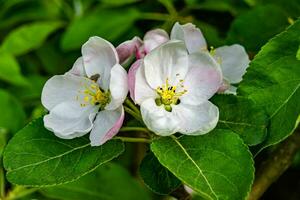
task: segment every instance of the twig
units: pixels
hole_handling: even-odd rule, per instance
[[[300,134],[299,130],[293,134],[284,141],[278,145],[278,146],[266,161],[263,162],[257,171],[255,180],[253,185],[252,190],[249,195],[248,200],[258,200],[270,186],[273,183],[288,169],[292,162],[295,155],[300,148]]]

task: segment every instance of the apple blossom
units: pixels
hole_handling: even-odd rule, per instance
[[[126,97],[128,92],[127,81],[127,75],[124,69],[119,63],[119,59],[115,48],[107,41],[99,37],[91,37],[82,47],[82,57],[78,58],[71,70],[63,75],[58,75],[54,76],[47,81],[42,92],[42,104],[49,110],[49,114],[44,117],[44,123],[45,127],[53,132],[56,136],[66,139],[70,139],[82,136],[90,131],[90,140],[92,146],[97,146],[102,144],[113,137],[118,131],[122,125],[124,118],[124,112],[122,104]]]
[[[218,63],[206,52],[196,52],[188,55],[184,42],[174,40],[161,45],[150,52],[142,59],[138,60],[135,69],[136,73],[130,73],[129,82],[134,79],[133,84],[129,84],[130,91],[134,92],[132,95],[135,102],[140,105],[143,120],[149,129],[159,135],[166,136],[178,132],[189,135],[198,135],[207,133],[215,127],[217,123],[219,114],[217,107],[208,101],[217,91],[222,81],[222,75]]]
[[[236,44],[229,46],[224,46],[214,49],[210,51],[211,55],[220,65],[223,75],[223,81],[218,91],[221,93],[229,93],[236,94],[236,87],[231,84],[238,84],[242,79],[242,77],[245,73],[247,68],[250,61],[248,56],[243,46]],[[147,54],[154,49],[169,40],[169,36],[164,30],[160,29],[155,29],[146,33],[143,41],[135,36],[132,40],[123,43],[119,46],[117,48],[119,55],[125,60],[135,53],[138,60],[143,58]],[[170,40],[180,40],[184,41],[186,47],[189,53],[193,53],[201,51],[208,51],[207,44],[205,39],[201,31],[194,24],[190,23],[185,24],[181,26],[177,21],[174,25],[171,31]],[[134,63],[132,68],[129,72],[129,76],[136,71],[138,64]]]
[[[242,79],[242,77],[245,73],[250,61],[248,56],[243,46],[236,44],[229,46],[224,46],[211,50],[210,52],[214,59],[219,63],[222,70],[223,76],[223,81],[220,88],[219,87],[219,92],[229,93],[236,94],[236,87],[231,84],[238,84]],[[190,53],[201,51],[208,51],[206,41],[201,32],[200,29],[196,28],[194,24],[189,23],[181,25],[177,22],[173,27],[171,33],[171,37],[170,35],[171,40],[181,40],[185,42],[187,49]]]

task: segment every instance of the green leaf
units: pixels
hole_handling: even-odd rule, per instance
[[[272,39],[266,44],[251,63],[238,89],[238,93],[253,100],[259,109],[264,109],[266,112],[270,121],[268,128],[268,136],[265,142],[261,145],[259,149],[275,144],[281,141],[291,134],[297,126],[298,122],[297,121],[300,111],[300,61],[296,59],[296,53],[298,49],[298,41],[300,33],[300,20],[298,20],[285,31]]]
[[[135,3],[141,0],[112,0],[114,1],[108,0],[101,0],[102,3],[107,5],[114,6],[123,6],[127,4]]]
[[[41,46],[48,36],[60,27],[63,25],[60,21],[50,21],[48,22],[35,22],[30,24],[26,24],[22,26],[19,27],[11,32],[10,33],[4,40],[1,47],[1,50],[5,51],[17,56],[18,55],[24,54]]]
[[[13,133],[20,129],[24,124],[26,116],[24,111],[20,103],[12,96],[4,90],[0,89],[0,109],[2,114],[0,116],[0,128],[5,132],[13,132]]]
[[[181,185],[181,181],[175,176],[167,169],[163,166],[160,163],[154,155],[154,154],[150,152],[145,157],[142,162],[140,166],[139,172],[145,184],[154,192],[162,195],[166,195],[169,194]]]
[[[247,145],[256,145],[262,142],[266,138],[267,128],[266,129],[267,123],[267,116],[263,110],[255,107],[254,103],[247,99],[242,97],[238,97],[234,95],[216,95],[211,101],[219,108],[220,114],[218,123],[217,128],[220,129],[228,129],[240,135],[241,137]]]
[[[227,43],[231,44],[234,43],[238,43],[246,47],[247,50],[256,52],[272,37],[284,30],[288,25],[288,17],[284,11],[280,8],[272,5],[266,6],[259,6],[237,17],[232,24],[228,33]]]
[[[14,85],[24,86],[28,86],[29,83],[28,82],[25,77],[21,74],[20,67],[17,61],[12,55],[2,52],[0,52],[0,80],[1,80]]]
[[[248,193],[250,189],[254,176],[254,170],[252,157],[247,147],[239,137],[239,136],[227,130],[214,130],[208,134],[200,136],[183,136],[179,138],[171,137],[163,137],[152,142],[151,148],[158,160],[176,176],[195,191],[206,199],[213,200],[237,200],[246,199]]]
[[[139,15],[138,11],[134,9],[111,10],[107,10],[100,9],[102,10],[95,11],[84,17],[75,19],[70,25],[67,29],[61,41],[62,49],[67,50],[71,50],[80,48],[88,39],[89,37],[94,36],[99,36],[104,38],[109,41],[112,41],[118,39],[124,33],[129,30]]]
[[[296,57],[299,61],[300,59],[300,44],[296,55]]]
[[[129,174],[127,170],[116,164],[110,163],[101,166],[96,170],[94,172],[87,175],[74,182],[58,186],[45,188],[41,190],[44,195],[51,198],[65,200],[93,200],[97,199],[102,200],[133,200],[137,199],[146,200],[150,200],[149,196],[137,181]]]
[[[73,181],[94,170],[100,165],[107,162],[120,155],[124,150],[124,146],[122,142],[118,140],[112,140],[98,147],[91,147],[90,142],[86,137],[82,137],[70,140],[65,140],[57,138],[53,133],[45,129],[43,124],[43,120],[41,118],[34,121],[17,133],[10,141],[4,151],[4,166],[7,171],[7,179],[12,183],[20,185],[35,186],[45,186],[61,184]]]

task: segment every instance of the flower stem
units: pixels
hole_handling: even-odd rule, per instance
[[[128,98],[126,98],[125,103],[127,105],[135,112],[138,113],[140,113],[140,111],[134,103]]]
[[[143,121],[140,113],[137,113],[128,107],[126,106],[124,106],[124,108],[125,112],[126,112],[132,116],[140,122],[143,123]]]
[[[120,132],[127,132],[131,131],[144,132],[148,132],[150,131],[146,128],[142,127],[122,127],[120,130]]]
[[[118,137],[114,137],[114,139],[119,139],[123,141],[124,142],[131,142],[146,143],[151,143],[151,140],[146,138],[138,138],[126,137],[116,136]]]

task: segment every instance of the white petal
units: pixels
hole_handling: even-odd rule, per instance
[[[82,77],[86,76],[86,73],[84,68],[83,59],[82,57],[79,57],[75,62],[72,68],[66,73],[70,73],[77,76],[82,76]]]
[[[144,39],[144,48],[146,53],[148,53],[157,47],[166,42],[169,41],[169,37],[167,33],[167,32],[162,29],[156,29],[149,31],[145,34]]]
[[[59,104],[52,109],[48,115],[44,116],[44,126],[49,130],[53,132],[57,136],[64,139],[70,139],[81,136],[87,133],[92,129],[94,117],[95,117],[98,110],[98,106],[89,106],[81,107],[79,101],[67,101]]]
[[[132,96],[134,101],[138,104],[141,105],[142,102],[149,98],[154,98],[154,100],[157,96],[157,94],[155,90],[150,87],[146,80],[145,73],[144,65],[141,62],[141,66],[137,69],[135,76],[134,93],[131,93]]]
[[[237,87],[230,85],[228,89],[223,92],[223,93],[227,94],[231,94],[236,95],[237,93]]]
[[[98,146],[103,144],[117,134],[123,123],[124,117],[124,113],[123,106],[122,106],[115,110],[104,110],[99,112],[94,123],[94,126],[90,134],[91,147],[92,146]]]
[[[109,88],[111,96],[111,102],[104,108],[110,110],[114,110],[120,106],[124,101],[126,97],[128,92],[128,88],[127,73],[125,69],[119,64],[116,64],[112,69],[111,71],[110,84]]]
[[[99,37],[94,36],[89,39],[82,47],[82,55],[84,63],[86,74],[87,72],[88,77],[91,77],[98,74],[101,76],[100,77],[98,81],[102,89],[107,90],[109,86],[110,74],[111,69],[114,65],[118,63],[119,61],[118,55],[113,45],[107,41]]]
[[[198,52],[207,49],[207,46],[205,38],[203,36],[202,32],[193,24],[189,23],[182,25],[181,26],[178,22],[174,24],[174,25],[171,32],[171,40],[180,40],[184,41],[189,52],[190,53]]]
[[[183,134],[190,135],[200,135],[205,134],[214,129],[217,124],[219,117],[219,112],[217,107],[207,100],[206,102],[196,106],[181,103],[177,105],[172,106],[172,112],[174,112],[180,121],[180,127],[179,132]]]
[[[199,52],[189,55],[189,70],[185,78],[183,83],[184,87],[187,91],[180,99],[183,103],[186,103],[192,105],[197,105],[207,100],[213,96],[218,90],[222,82],[222,75],[220,67],[218,63],[216,63],[212,56],[211,57],[209,53]]]
[[[135,98],[135,91],[136,73],[141,64],[141,60],[139,59],[140,60],[136,60],[131,66],[128,71],[128,86],[130,94],[131,99],[134,100]]]
[[[68,73],[64,75],[58,75],[54,76],[47,81],[44,86],[42,92],[41,99],[43,106],[49,110],[50,110],[57,105],[65,101],[72,101],[76,100],[80,90],[84,90],[84,85],[89,85],[93,82],[92,81],[86,78],[69,74]]]
[[[177,85],[179,81],[185,77],[188,70],[188,55],[184,43],[180,41],[172,41],[164,44],[155,49],[148,54],[144,59],[145,74],[147,81],[152,88],[155,89],[165,84],[167,77],[171,85]]]
[[[120,63],[125,63],[130,57],[136,53],[137,53],[137,50],[141,47],[143,42],[141,40],[139,37],[135,37],[131,40],[129,40],[124,42],[119,45],[116,49],[117,50],[120,61]]]
[[[227,46],[220,47],[215,50],[215,59],[220,63],[224,78],[225,78],[231,83],[239,83],[242,79],[242,77],[245,73],[250,61],[248,55],[245,50],[243,46],[236,44],[235,45]]]
[[[163,106],[157,106],[154,99],[149,98],[141,103],[141,111],[142,117],[144,122],[148,128],[150,130],[156,133],[157,135],[166,136],[176,133],[179,130],[180,122],[174,112],[167,112]]]

